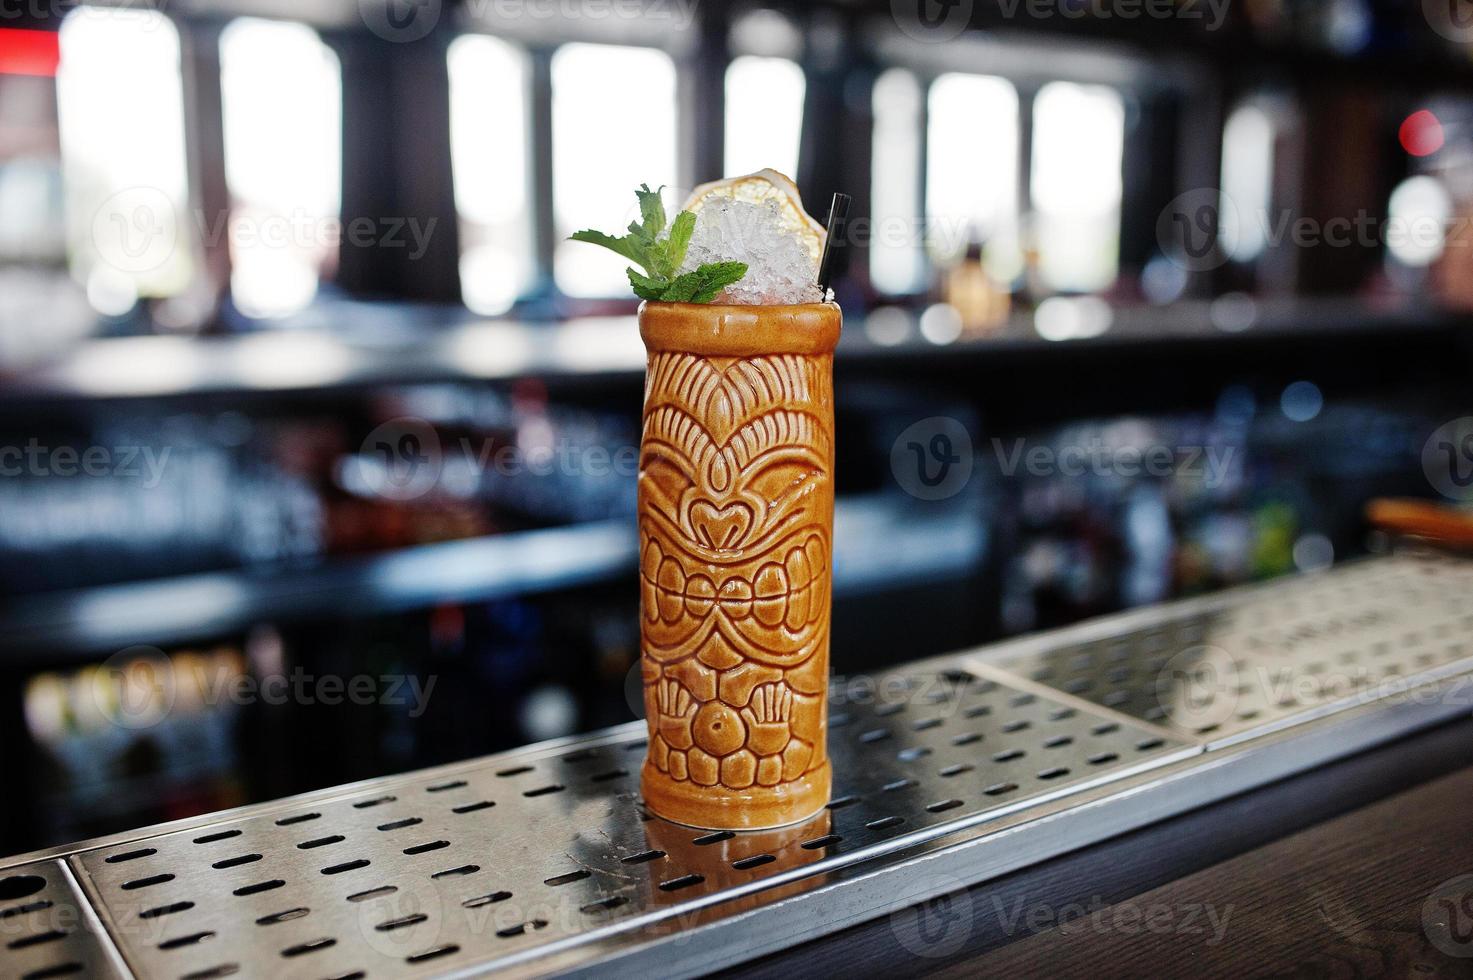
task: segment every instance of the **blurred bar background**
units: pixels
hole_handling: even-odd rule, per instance
[[[837,363],[840,437],[833,664],[841,676],[1091,615],[1330,564],[1375,548],[1361,511],[1373,496],[1455,497],[1473,452],[1439,458],[1438,428],[1472,413],[1473,28],[1428,6],[1355,0],[735,3],[722,0],[238,0],[94,5],[38,0],[0,8],[0,726],[8,787],[0,844],[7,853],[598,728],[637,717],[637,551],[632,515],[643,357],[620,259],[564,240],[577,227],[622,228],[639,182],[676,188],[769,166],[794,175],[814,213],[838,190],[856,199],[834,283],[848,321]]]

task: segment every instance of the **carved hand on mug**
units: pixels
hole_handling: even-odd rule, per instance
[[[791,736],[789,721],[792,713],[793,692],[780,682],[760,686],[754,689],[748,706],[742,710],[742,716],[746,720],[749,732],[748,745],[754,753],[760,756],[777,755],[786,747]]]
[[[657,684],[657,700],[659,711],[658,729],[661,736],[672,748],[684,750],[693,746],[692,722],[697,706],[689,693],[678,681],[666,678]]]

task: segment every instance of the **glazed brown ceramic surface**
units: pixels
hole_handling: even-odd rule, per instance
[[[681,823],[714,830],[772,828],[804,820],[820,810],[829,799],[831,772],[825,745],[833,498],[832,352],[841,328],[841,311],[833,304],[770,307],[645,303],[638,318],[648,357],[638,491],[641,574],[642,672],[650,738],[641,780],[645,802],[656,814]]]

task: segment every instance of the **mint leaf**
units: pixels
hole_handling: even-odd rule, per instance
[[[746,274],[748,267],[746,263],[733,261],[705,264],[693,271],[675,278],[660,297],[662,301],[675,302],[708,303],[725,287],[738,281]]]
[[[675,218],[666,241],[665,256],[668,263],[669,275],[674,275],[684,260],[695,225],[696,215],[690,211],[682,211]]]
[[[587,229],[576,232],[568,237],[572,240],[599,245],[610,249],[642,266],[646,265],[647,256],[645,248],[637,241],[627,237],[616,237],[595,230]]]
[[[669,285],[667,281],[654,279],[640,274],[633,267],[625,269],[634,292],[639,298],[647,300],[659,300]]]
[[[640,189],[635,191],[640,207],[643,224],[643,235],[652,242],[664,228],[666,223],[666,217],[661,196],[661,189],[651,191],[646,184],[641,184]]]
[[[627,236],[615,236],[589,229],[576,232],[569,239],[605,247],[630,260],[645,271],[630,267],[625,270],[634,293],[642,299],[681,302],[708,303],[724,288],[741,279],[747,272],[747,264],[740,262],[707,263],[690,273],[675,275],[686,257],[697,217],[690,211],[680,211],[665,238],[659,237],[666,225],[666,215],[659,190],[650,190],[647,184],[641,184],[637,194],[642,220],[629,223]]]

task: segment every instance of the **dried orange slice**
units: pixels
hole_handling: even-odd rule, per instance
[[[792,180],[780,172],[770,169],[764,169],[752,174],[709,182],[696,187],[682,208],[698,213],[703,205],[714,200],[738,200],[759,203],[771,202],[776,204],[781,215],[780,226],[802,242],[816,265],[820,259],[826,235],[825,228],[804,210],[798,189]]]

